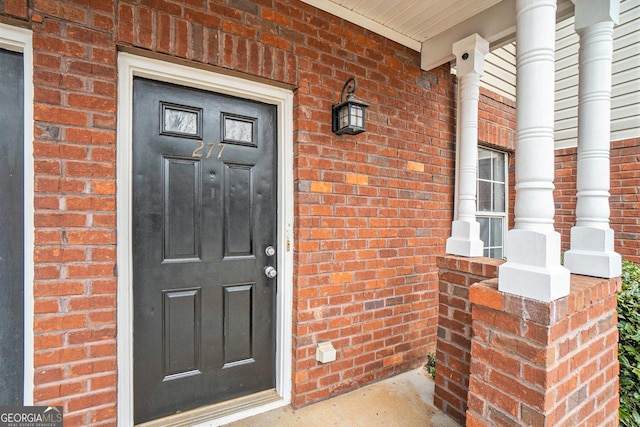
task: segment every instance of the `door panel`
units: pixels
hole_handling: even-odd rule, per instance
[[[276,106],[143,79],[134,80],[133,171],[133,242],[134,348],[134,419],[138,423],[272,388],[275,384],[275,280],[266,278],[263,270],[266,265],[275,265],[276,260],[265,255],[264,248],[276,245],[276,127]]]
[[[225,194],[225,210],[224,214],[225,248],[225,257],[240,256],[253,256],[253,228],[246,225],[252,223],[253,212],[252,189],[252,167],[247,165],[234,165],[224,164]]]
[[[163,292],[164,296],[163,316],[164,320],[164,353],[163,358],[165,363],[164,380],[169,380],[174,376],[182,376],[200,373],[200,331],[201,317],[200,288],[190,290],[168,291]]]
[[[24,70],[22,54],[0,49],[0,218],[0,381],[0,405],[21,405],[23,401],[23,391],[24,359],[23,355],[24,329],[24,179]]]
[[[246,284],[248,285],[229,286],[224,288],[224,330],[225,342],[224,340],[225,367],[229,367],[233,364],[253,362],[252,339],[252,332],[253,316],[248,316],[244,313],[252,313],[253,295],[254,284]]]
[[[164,235],[165,261],[170,260],[182,261],[200,259],[200,224],[202,204],[200,185],[201,174],[199,161],[163,157],[163,172],[165,179],[163,204],[164,208],[164,227],[166,231]]]

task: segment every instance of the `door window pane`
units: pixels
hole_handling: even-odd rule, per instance
[[[198,126],[197,121],[197,114],[193,112],[167,108],[165,110],[164,132],[184,133],[193,135],[197,135]]]
[[[251,122],[231,119],[232,118],[225,118],[225,130],[224,139],[227,140],[227,139],[236,141],[247,142],[253,142],[253,123]]]
[[[161,104],[162,112],[160,134],[167,135],[191,138],[201,138],[202,130],[202,109],[193,107],[162,102]]]

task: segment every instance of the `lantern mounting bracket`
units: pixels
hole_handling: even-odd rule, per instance
[[[344,84],[342,89],[340,98],[340,102],[344,102],[346,100],[352,99],[356,98],[355,97],[354,93],[357,88],[357,83],[354,77],[350,77]],[[347,93],[347,98],[345,99],[345,90]]]

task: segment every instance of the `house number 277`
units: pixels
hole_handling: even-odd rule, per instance
[[[205,158],[209,159],[211,156],[215,147],[220,147],[216,158],[220,159],[225,148],[227,144],[220,142],[221,143],[207,142],[205,147],[205,142],[201,141],[197,141],[198,145],[194,150],[191,157],[202,158],[204,154],[205,148],[208,147]]]

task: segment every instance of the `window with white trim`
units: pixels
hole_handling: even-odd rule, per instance
[[[484,244],[484,256],[494,258],[504,258],[504,237],[506,236],[507,216],[507,153],[497,151],[482,147],[478,147],[477,199],[477,207],[476,218],[480,225],[480,237]]]

